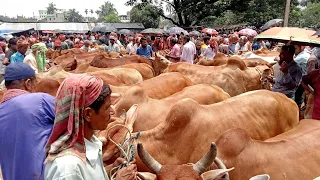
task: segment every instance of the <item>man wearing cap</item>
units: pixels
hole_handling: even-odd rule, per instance
[[[11,64],[12,63],[23,62],[23,61],[25,57],[25,55],[29,47],[29,42],[25,40],[21,40],[17,41],[17,52],[12,55],[10,59]]]
[[[44,179],[44,172],[45,146],[51,133],[55,117],[54,108],[54,97],[43,93],[34,93],[36,84],[36,79],[34,70],[29,65],[22,63],[11,63],[5,70],[5,85],[8,91],[4,94],[3,99],[0,105],[0,145],[1,149],[0,158],[0,165],[4,179],[13,180],[19,180],[23,179],[34,180]]]
[[[115,52],[120,53],[120,47],[116,42],[115,44],[116,38],[114,36],[110,36],[109,39],[110,39],[110,43],[108,47],[108,53]]]

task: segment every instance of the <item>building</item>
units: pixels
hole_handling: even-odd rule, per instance
[[[130,21],[130,11],[128,11],[126,15],[119,15],[120,21],[123,23],[129,23]]]
[[[132,32],[140,32],[145,29],[145,28],[142,23],[101,23],[103,24],[98,24],[101,26],[99,27],[104,26],[104,31],[102,32],[116,32],[123,29],[127,29],[131,31]]]
[[[68,15],[68,11],[63,9],[60,9],[56,10],[53,14],[49,14],[48,15],[47,10],[39,10],[39,13],[40,19],[46,19],[47,22],[67,22]]]
[[[39,10],[39,19],[41,20],[42,19],[46,19],[47,17],[47,10]]]

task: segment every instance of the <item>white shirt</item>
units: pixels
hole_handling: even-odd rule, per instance
[[[133,47],[133,42],[131,42],[127,45],[126,50],[129,55],[130,55],[136,52],[134,45]]]
[[[23,62],[26,64],[28,64],[34,71],[35,69],[35,73],[38,73],[37,62],[34,55],[32,54],[34,53],[31,53],[29,54],[25,57]]]
[[[190,41],[184,45],[183,48],[181,57],[181,61],[187,62],[193,64],[195,55],[196,53],[196,49],[194,43],[193,43]]]
[[[65,156],[57,158],[53,161],[45,165],[45,179],[48,180],[107,180],[109,179],[105,171],[102,160],[102,142],[98,140],[94,135],[90,141],[85,139],[86,153],[86,164],[84,164],[82,160],[76,156],[70,155]]]
[[[108,47],[107,53],[108,52],[109,53],[113,52],[117,52],[120,53],[120,46],[118,44],[114,43],[112,46],[111,42]]]
[[[213,49],[209,46],[205,49],[204,48],[203,56],[207,58],[209,60],[213,60],[214,59],[215,53]]]
[[[241,47],[240,44],[241,43],[237,43],[235,47],[235,50],[236,52],[241,51],[248,51],[248,47],[246,43],[245,45]]]
[[[87,52],[89,52],[94,51],[89,47],[83,46],[79,49],[86,51]]]

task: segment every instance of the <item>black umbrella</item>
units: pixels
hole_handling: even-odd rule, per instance
[[[103,24],[99,30],[99,32],[104,32],[102,33],[111,32],[117,32],[117,29],[116,28],[104,25]]]
[[[133,34],[130,30],[126,29],[122,29],[118,31],[118,34],[128,35]]]
[[[170,34],[181,34],[182,33],[187,34],[187,31],[182,28],[178,27],[172,27],[170,28],[166,31]]]
[[[91,31],[94,32],[98,32],[103,25],[98,25],[94,27]]]
[[[156,34],[161,35],[165,33],[165,31],[161,29],[147,28],[149,29],[146,29],[142,31],[141,30],[141,34]]]
[[[201,36],[201,33],[197,31],[192,31],[188,33],[190,34],[188,35],[193,36]]]
[[[274,19],[269,21],[260,29],[263,31],[269,29],[269,28],[281,23],[282,21],[283,23],[283,19]]]

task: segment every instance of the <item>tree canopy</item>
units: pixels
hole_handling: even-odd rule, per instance
[[[68,22],[84,22],[85,20],[85,18],[77,11],[75,10],[77,9],[70,9],[68,12]]]
[[[259,27],[269,20],[273,19],[284,18],[285,0],[127,0],[126,5],[132,6],[141,5],[147,6],[149,4],[157,7],[158,16],[160,16],[164,19],[169,20],[174,25],[185,27],[199,25],[212,26],[233,24],[240,23],[245,23]],[[291,24],[298,24],[300,15],[299,0],[291,0],[291,14],[290,18],[294,19]],[[304,0],[307,1],[318,1],[316,0]]]
[[[104,17],[104,22],[109,23],[116,23],[121,22],[119,16],[117,14],[113,13],[109,13],[108,15]]]
[[[103,21],[105,17],[109,15],[110,14],[114,14],[118,15],[118,13],[114,6],[115,5],[110,2],[104,2],[104,4],[100,6],[98,10],[96,10],[96,14],[98,15],[98,19],[99,21]]]
[[[156,6],[149,4],[143,4],[141,3],[134,6],[131,11],[131,15],[130,19],[132,23],[141,23],[143,24],[145,28],[156,28],[159,26],[160,18],[158,14],[160,13],[158,12],[163,10],[160,9],[160,11]]]
[[[56,11],[57,11],[56,5],[52,2],[50,3],[49,4],[47,8],[47,14],[54,14],[55,12]]]

